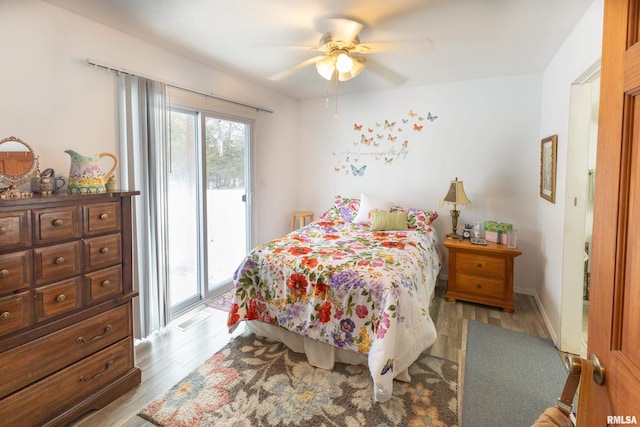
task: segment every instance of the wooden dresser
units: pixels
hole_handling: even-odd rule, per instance
[[[505,245],[488,242],[486,246],[471,244],[469,240],[445,239],[443,243],[449,252],[448,285],[445,297],[446,301],[456,301],[457,299],[489,305],[501,307],[507,312],[514,312],[515,308],[513,301],[513,278],[514,258],[520,255],[521,251],[516,248],[509,248]]]
[[[132,228],[131,209],[132,197],[139,192],[114,192],[101,194],[77,195],[64,194],[0,201],[0,423],[4,425],[64,425],[91,409],[99,409],[139,383],[141,379],[140,370],[135,367],[132,331],[132,299],[138,294],[132,290]]]

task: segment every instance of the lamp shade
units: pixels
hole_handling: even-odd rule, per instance
[[[449,188],[440,201],[440,205],[449,204],[454,205],[454,210],[456,205],[467,206],[465,207],[471,208],[471,202],[465,193],[463,186],[463,182],[458,180],[456,176],[456,179],[450,182]]]

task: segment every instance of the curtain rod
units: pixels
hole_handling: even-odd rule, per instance
[[[265,108],[217,96],[211,93],[207,93],[164,81],[122,68],[117,68],[94,60],[90,58],[87,58],[86,62],[92,66],[99,67],[106,70],[128,75],[146,78],[164,83],[169,86],[177,89],[196,94],[215,99],[224,102],[268,113],[273,113],[273,111]]]

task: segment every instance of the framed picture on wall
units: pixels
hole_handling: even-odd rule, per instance
[[[540,196],[552,203],[555,203],[556,189],[556,175],[557,153],[557,134],[541,139],[540,170]]]

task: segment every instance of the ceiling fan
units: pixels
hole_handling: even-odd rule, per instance
[[[401,44],[419,44],[424,48],[433,48],[433,42],[428,37],[424,37],[416,39],[381,42],[361,43],[358,35],[365,26],[359,22],[345,18],[333,18],[329,20],[331,29],[322,35],[317,46],[296,46],[323,53],[303,61],[283,71],[269,77],[270,80],[279,80],[302,68],[314,64],[318,73],[327,80],[347,81],[355,77],[363,71],[366,67],[377,74],[399,85],[405,82],[406,78],[380,63],[365,55],[373,54],[396,49]]]

